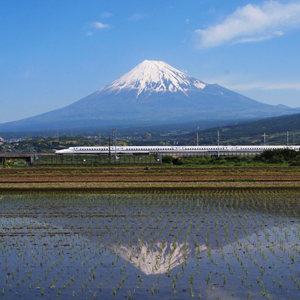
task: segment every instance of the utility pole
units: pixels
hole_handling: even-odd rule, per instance
[[[110,146],[110,135],[109,137],[109,157],[111,156],[111,152],[110,149],[111,151]]]
[[[293,145],[295,145],[295,133],[293,131]]]
[[[115,148],[114,147],[115,153],[115,161],[117,157],[117,132],[116,128],[113,128],[113,144]]]
[[[289,131],[287,131],[287,146],[289,146]]]
[[[197,147],[199,143],[198,133],[197,131]]]
[[[101,132],[99,132],[98,135],[98,143],[100,147],[101,145]]]
[[[263,135],[264,139],[264,147],[266,143],[266,136],[269,136],[264,133]]]
[[[218,158],[219,156],[219,141],[220,143],[219,134],[219,130],[218,133]]]
[[[57,128],[57,139],[59,139],[58,130]]]
[[[115,127],[115,161],[117,158],[117,130]]]

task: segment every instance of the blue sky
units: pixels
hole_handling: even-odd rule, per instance
[[[161,60],[190,75],[208,83],[216,83],[259,101],[275,105],[280,103],[293,107],[300,107],[300,1],[249,1],[197,0],[181,1],[133,0],[87,1],[68,0],[60,1],[2,0],[0,15],[0,96],[2,111],[0,123],[32,116],[68,105],[98,90],[130,70],[144,60]]]

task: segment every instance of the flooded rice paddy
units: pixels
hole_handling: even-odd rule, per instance
[[[190,298],[207,299],[300,299],[300,251],[299,196],[296,191],[219,191],[186,194],[110,195],[46,195],[0,196],[0,266],[1,270],[0,291],[0,299],[31,299],[35,298],[56,299],[182,299]]]

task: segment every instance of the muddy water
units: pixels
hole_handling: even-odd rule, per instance
[[[0,255],[1,269],[0,292],[3,299],[21,298],[69,299],[75,297],[79,299],[169,299],[173,298],[230,299],[299,299],[300,295],[300,249],[299,198],[296,191],[239,192],[217,191],[178,195],[94,195],[2,196],[0,200]]]

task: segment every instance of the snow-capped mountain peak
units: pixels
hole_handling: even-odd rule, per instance
[[[146,93],[147,96],[154,92],[175,92],[182,91],[185,95],[188,90],[202,90],[207,85],[199,80],[189,76],[162,61],[155,61],[145,60],[130,71],[102,89],[101,91],[105,90],[108,92],[118,91],[116,92],[136,90],[137,92],[137,98],[142,93]]]

